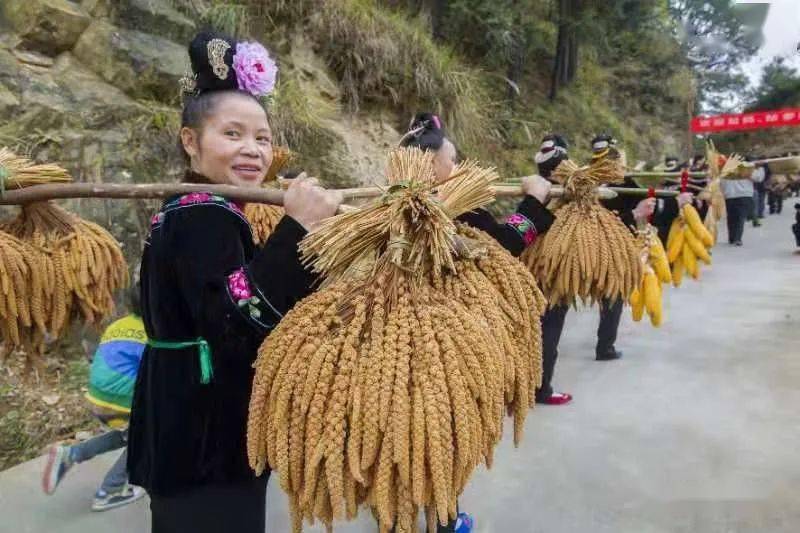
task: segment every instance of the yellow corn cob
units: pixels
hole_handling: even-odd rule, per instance
[[[683,275],[685,269],[684,267],[682,258],[678,257],[673,264],[672,271],[673,286],[680,287],[682,283]]]
[[[691,248],[688,244],[684,244],[682,251],[682,258],[687,272],[695,279],[699,279],[699,270],[696,257],[693,252]]]
[[[705,248],[711,248],[714,243],[714,239],[712,235],[704,225],[696,209],[691,204],[683,205],[682,212],[683,216],[686,222]]]
[[[659,281],[654,272],[650,271],[645,273],[643,284],[643,292],[645,307],[650,316],[660,310],[661,304],[660,300],[661,298]]]
[[[668,243],[668,259],[670,263],[674,263],[680,255],[683,247],[685,229],[680,219],[676,219],[673,223],[674,233],[671,240]]]
[[[655,327],[659,327],[662,322],[662,310],[660,304],[660,299],[659,301],[659,306],[657,310],[652,314],[650,314],[651,325]]]
[[[637,322],[641,321],[644,311],[644,302],[639,288],[636,288],[631,295],[630,300],[632,311],[632,316],[634,321]]]
[[[672,283],[672,278],[667,255],[660,241],[657,237],[654,237],[651,245],[649,254],[650,258],[650,264],[654,269],[659,279],[663,283]]]
[[[694,255],[708,265],[711,265],[711,257],[701,241],[691,228],[687,228],[684,232],[684,238],[685,242],[684,246],[688,245],[691,249]]]

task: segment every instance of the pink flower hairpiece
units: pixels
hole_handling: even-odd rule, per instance
[[[248,92],[257,97],[262,97],[268,95],[274,90],[278,69],[276,64],[264,46],[256,42],[239,42],[236,46],[236,51],[233,57],[233,68],[235,72],[239,89]]]

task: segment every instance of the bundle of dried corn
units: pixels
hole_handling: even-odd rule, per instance
[[[655,228],[649,224],[638,233],[642,247],[641,257],[643,268],[643,275],[640,283],[630,296],[633,320],[637,322],[641,321],[646,310],[654,327],[659,327],[663,319],[663,309],[662,300],[663,292],[661,284],[668,284],[672,282],[672,276],[666,251],[663,246]]]

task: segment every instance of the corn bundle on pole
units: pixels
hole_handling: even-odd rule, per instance
[[[642,251],[641,256],[643,267],[641,281],[630,297],[633,320],[637,322],[641,321],[646,310],[651,323],[654,327],[659,327],[663,321],[663,312],[662,301],[663,293],[662,284],[672,284],[672,276],[666,252],[658,236],[657,230],[648,223],[639,233]]]
[[[425,511],[430,521],[444,523],[456,514],[456,501],[478,463],[491,464],[493,450],[501,436],[504,410],[512,412],[517,440],[541,376],[540,316],[546,303],[531,274],[485,234],[453,222],[454,217],[492,201],[490,185],[497,173],[469,164],[462,175],[435,190],[431,153],[401,148],[391,154],[388,174],[390,186],[383,197],[355,211],[326,220],[306,237],[300,248],[310,266],[325,277],[320,289],[295,306],[267,338],[256,360],[248,426],[248,457],[256,473],[273,468],[289,498],[295,532],[301,530],[303,522],[321,521],[330,529],[334,519],[354,517],[363,504],[378,518],[379,530],[417,531],[417,513]]]
[[[711,257],[710,250],[713,246],[715,241],[714,235],[709,230],[703,222],[694,206],[686,203],[681,209],[680,213],[671,226],[667,242],[667,255],[672,268],[673,283],[677,288],[681,285],[684,272],[688,273],[694,279],[699,279],[701,270],[700,263],[711,264]]]

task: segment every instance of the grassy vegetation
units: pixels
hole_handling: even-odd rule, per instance
[[[351,109],[357,110],[374,101],[394,106],[401,116],[410,116],[415,110],[426,109],[439,113],[460,145],[467,149],[478,149],[487,137],[496,136],[496,125],[491,121],[492,107],[485,73],[467,65],[449,49],[433,42],[429,30],[422,20],[410,18],[402,12],[390,11],[369,0],[346,0],[339,2],[324,1],[310,19],[310,27],[321,52],[339,77],[345,99]]]
[[[88,362],[84,356],[76,354],[66,359],[46,359],[46,374],[37,378],[21,376],[19,365],[6,364],[0,378],[0,471],[37,456],[48,445],[56,441],[73,438],[76,431],[89,429],[93,427],[91,414],[83,397],[88,377]]]
[[[215,1],[205,15],[207,20],[228,31],[260,36],[281,49],[293,32],[301,31],[313,41],[315,52],[324,58],[340,84],[343,106],[352,111],[370,112],[376,108],[393,110],[400,130],[413,112],[424,109],[440,113],[463,154],[496,164],[503,173],[531,172],[531,158],[541,136],[551,130],[565,133],[579,159],[588,154],[587,144],[594,134],[608,131],[620,138],[631,159],[659,160],[685,138],[678,125],[685,119],[684,111],[692,89],[688,73],[672,68],[663,77],[649,70],[651,64],[668,65],[678,51],[667,36],[624,45],[633,50],[629,59],[607,61],[608,42],[582,48],[579,79],[553,102],[546,98],[549,82],[549,52],[553,51],[556,32],[545,4],[535,13],[526,14],[527,32],[524,36],[529,56],[514,106],[507,100],[508,86],[499,67],[505,48],[498,45],[508,41],[502,23],[491,18],[492,8],[485,8],[484,21],[464,19],[464,24],[483,24],[484,31],[459,49],[475,57],[458,55],[449,44],[433,41],[427,20],[400,9],[393,9],[375,0],[298,0],[294,2],[258,0]],[[275,105],[276,131],[286,130],[296,150],[316,156],[332,139],[313,121],[316,107],[307,105],[312,95],[299,95],[290,81],[284,84],[289,95],[275,102],[289,106],[287,111]],[[457,32],[452,39],[464,39]],[[465,11],[453,14],[463,18]]]

